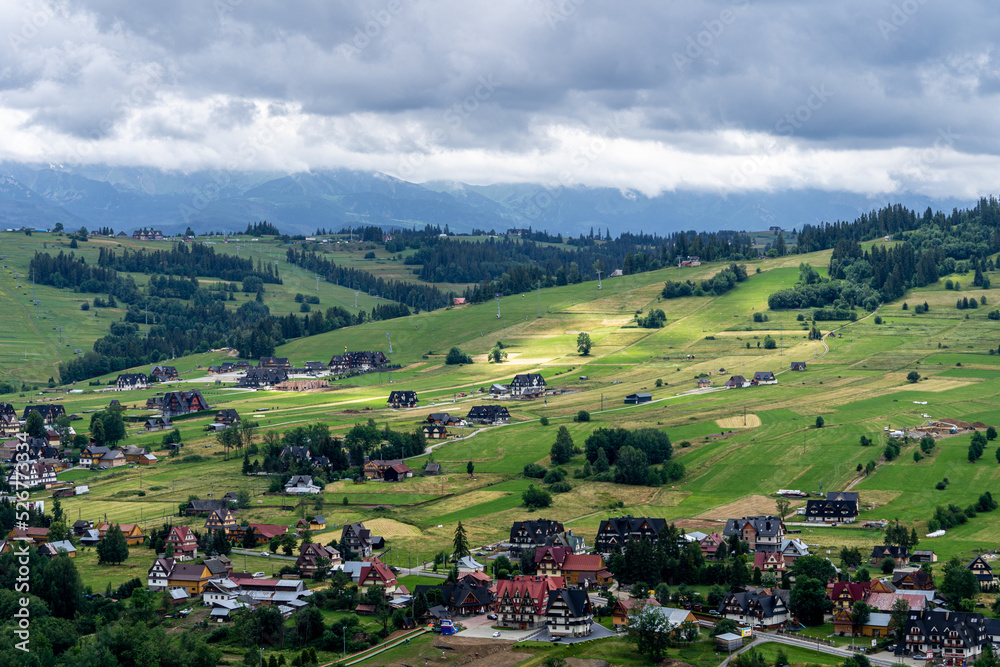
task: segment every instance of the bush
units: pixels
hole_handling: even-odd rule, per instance
[[[910,371],[907,375],[907,380],[911,383],[917,383],[920,378],[919,372],[915,371]]]
[[[541,479],[546,476],[547,470],[543,465],[535,463],[526,463],[523,469],[524,476],[530,478]]]
[[[471,356],[462,352],[458,347],[452,347],[447,356],[445,361],[446,365],[455,365],[472,364],[473,361]]]
[[[87,302],[83,302],[79,308],[83,311],[88,311],[90,308],[90,304]]]
[[[770,335],[766,335],[764,339],[763,345],[764,349],[772,350],[770,349],[776,349],[777,343]]]
[[[551,494],[546,490],[537,488],[533,485],[530,485],[529,488],[522,493],[522,500],[525,506],[529,509],[542,509],[550,506],[552,501]]]
[[[881,316],[876,316],[874,319],[874,323],[877,325],[881,325],[883,322]]]
[[[548,417],[543,416],[540,420],[540,424],[543,426],[547,426],[549,425],[549,421]]]
[[[552,492],[557,493],[563,493],[571,491],[572,487],[570,483],[565,481],[561,481],[551,485],[549,488]]]
[[[560,468],[553,468],[548,471],[543,478],[543,482],[546,484],[553,484],[564,481],[566,477],[566,471]]]
[[[585,410],[580,410],[575,417],[573,421],[582,422],[588,422],[591,420],[590,413]]]
[[[935,485],[935,489],[940,490],[945,490],[947,486],[946,482],[940,481]]]
[[[662,379],[657,379],[655,382],[655,386],[659,388],[660,387],[662,387],[663,383]]]

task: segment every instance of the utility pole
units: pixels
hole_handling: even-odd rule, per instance
[[[598,290],[602,290],[601,275],[602,271],[600,270],[596,270],[598,277],[599,284],[598,285]]]
[[[386,337],[389,341],[389,351],[391,355],[393,351],[391,343],[391,337],[390,333],[387,332],[385,335]]]
[[[500,307],[500,302],[501,294],[497,293],[496,292],[495,298],[497,305],[498,310],[497,314],[497,318],[500,319],[501,318]]]
[[[316,290],[318,293],[319,289],[319,277],[317,273],[316,275]]]

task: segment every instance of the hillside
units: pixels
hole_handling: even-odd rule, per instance
[[[521,493],[531,482],[520,475],[527,462],[547,466],[557,426],[567,425],[578,448],[596,428],[653,426],[668,433],[686,476],[662,487],[628,486],[576,478],[586,459],[578,453],[565,466],[572,491],[554,495],[554,505],[540,516],[562,520],[590,542],[600,519],[620,512],[665,517],[690,530],[719,530],[718,518],[774,510],[775,490],[794,487],[811,492],[852,486],[862,493],[862,521],[894,518],[913,523],[922,535],[937,504],[969,505],[1000,476],[991,450],[975,465],[967,461],[969,434],[942,439],[930,455],[915,463],[911,442],[894,461],[882,461],[883,427],[918,426],[928,413],[937,418],[1000,425],[997,378],[1000,357],[985,354],[995,343],[996,322],[987,318],[999,290],[966,292],[987,298],[987,307],[961,312],[943,282],[911,292],[868,318],[816,324],[839,335],[824,342],[807,339],[809,323],[797,321],[798,311],[767,311],[768,295],[799,280],[799,262],[826,266],[829,252],[747,263],[749,278],[724,295],[659,300],[663,280],[711,277],[722,267],[674,268],[604,281],[600,292],[593,281],[541,291],[503,297],[498,320],[495,302],[464,306],[347,328],[291,342],[276,351],[296,363],[326,359],[345,348],[389,351],[385,333],[392,335],[392,361],[404,367],[391,375],[371,374],[336,383],[331,391],[290,394],[233,390],[197,369],[224,358],[218,353],[174,359],[185,383],[176,388],[200,388],[214,408],[230,407],[260,422],[260,435],[323,422],[338,436],[370,418],[397,431],[412,431],[429,411],[448,411],[461,416],[482,399],[458,396],[524,372],[541,372],[550,386],[566,390],[545,400],[507,402],[513,419],[509,426],[458,430],[467,438],[435,444],[433,455],[446,474],[391,484],[328,483],[322,497],[330,524],[376,519],[393,547],[390,560],[423,559],[448,546],[456,522],[462,520],[474,544],[503,540],[513,520],[537,516],[521,508]],[[264,491],[261,479],[241,477],[239,457],[227,462],[215,439],[202,433],[214,412],[178,422],[190,459],[166,460],[141,475],[145,497],[135,497],[140,481],[136,470],[72,474],[91,483],[91,497],[63,501],[68,514],[158,524],[190,496],[241,488]],[[995,522],[983,516],[949,532],[947,540],[925,542],[944,560],[995,544]],[[864,550],[881,541],[881,533],[862,529],[859,524],[845,528],[802,527],[805,542],[833,547],[858,545]],[[58,394],[68,413],[103,408],[112,397],[140,407],[156,390],[104,395],[87,389],[81,394]],[[280,509],[280,498],[265,497],[244,515],[251,521],[292,523],[298,514]],[[731,375],[767,370],[777,373],[778,385],[723,390],[720,386]],[[417,390],[421,405],[413,410],[384,409],[389,389]],[[661,307],[668,321],[662,329],[635,327],[635,314]],[[443,358],[452,345],[474,356],[472,366],[445,366]],[[127,442],[153,448],[164,459],[159,433],[136,434]],[[651,391],[654,401],[638,406],[623,406],[623,396],[636,391]],[[509,356],[504,364],[486,363],[485,354],[500,340]],[[578,355],[575,342],[580,331],[589,332],[594,344],[589,356]],[[872,475],[859,476],[855,468],[872,460],[879,463]],[[694,378],[708,376],[714,387],[697,392]],[[792,360],[808,362],[806,373],[787,371]],[[102,584],[111,573],[95,569],[86,575]],[[757,346],[768,334],[778,343],[772,351]],[[578,410],[590,410],[590,423],[572,421]],[[414,470],[422,469],[427,455],[407,461]],[[5,396],[19,408],[32,396]],[[911,305],[927,302],[931,310],[917,315]],[[905,378],[912,369],[924,377],[914,385]],[[858,444],[862,434],[876,441],[870,448]],[[754,322],[753,314],[766,311],[768,322]],[[944,491],[933,489],[946,476],[950,482]],[[465,472],[469,460],[476,466],[474,479]]]

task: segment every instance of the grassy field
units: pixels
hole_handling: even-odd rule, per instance
[[[396,484],[333,482],[324,491],[322,512],[331,524],[319,539],[339,537],[339,526],[348,521],[378,521],[393,550],[387,558],[396,565],[420,562],[449,547],[456,523],[461,520],[475,546],[506,538],[513,520],[542,517],[562,520],[590,542],[601,519],[618,513],[647,514],[677,521],[688,530],[719,530],[722,517],[774,510],[774,492],[784,487],[816,492],[851,486],[862,493],[862,520],[898,518],[914,524],[921,535],[937,504],[967,505],[1000,480],[992,443],[980,462],[967,462],[968,434],[942,439],[929,457],[914,463],[910,443],[895,462],[882,461],[884,427],[918,426],[926,417],[1000,423],[1000,356],[984,354],[996,346],[998,322],[986,319],[990,307],[958,311],[951,293],[936,285],[909,293],[878,311],[884,321],[819,322],[821,329],[840,333],[824,342],[806,340],[807,323],[797,321],[798,312],[768,312],[768,322],[753,323],[753,313],[767,310],[767,295],[795,283],[800,260],[825,268],[829,252],[748,263],[749,279],[724,296],[660,300],[663,280],[709,278],[720,266],[672,269],[606,280],[600,292],[593,281],[541,291],[502,297],[499,320],[494,302],[429,312],[291,341],[276,352],[297,362],[325,359],[344,348],[389,350],[385,332],[392,333],[392,361],[404,367],[392,374],[372,374],[340,382],[329,391],[294,394],[239,391],[204,377],[200,368],[224,358],[221,353],[186,356],[173,361],[188,381],[168,388],[200,389],[214,408],[233,408],[258,420],[263,434],[321,421],[340,434],[364,419],[409,432],[432,410],[462,415],[483,400],[474,391],[524,372],[540,372],[560,394],[534,401],[507,401],[513,424],[480,430],[456,429],[465,438],[439,443],[432,455],[446,473],[438,477],[415,477]],[[311,505],[282,510],[281,498],[261,495],[268,481],[240,476],[240,459],[227,460],[205,429],[214,412],[178,421],[188,462],[167,459],[159,433],[144,434],[131,427],[128,443],[152,448],[162,461],[150,469],[68,473],[59,478],[91,485],[91,495],[62,501],[66,516],[160,525],[188,498],[246,488],[254,499],[240,519],[288,525],[316,509]],[[520,477],[525,463],[549,464],[549,451],[560,425],[565,425],[579,448],[597,427],[656,427],[668,433],[687,475],[671,487],[651,488],[589,482],[575,477],[585,463],[579,453],[566,465],[571,491],[554,495],[553,506],[541,514],[521,508],[521,493],[533,482]],[[83,392],[5,396],[20,411],[28,400],[57,400],[73,413],[104,408],[113,397],[132,407],[127,414],[142,417],[145,399],[166,387],[127,393],[99,393],[82,386]],[[945,559],[994,548],[1000,533],[992,516],[979,516],[941,538],[921,541]],[[36,338],[26,314],[0,323],[0,374],[26,379],[41,378],[31,361],[15,367],[16,347]],[[247,243],[251,256],[278,259],[285,285],[265,295],[277,313],[292,305],[295,291],[315,290],[315,279],[283,263],[283,248]],[[805,526],[801,537],[821,554],[846,545],[869,549],[882,535],[856,526],[836,528]],[[97,588],[145,572],[149,560],[141,550],[122,568],[85,567],[85,580]],[[73,320],[77,345],[100,334],[63,293],[51,292],[52,312]],[[8,267],[23,265],[39,243],[58,249],[58,239],[7,234]],[[720,390],[729,375],[776,371],[778,385]],[[421,406],[413,410],[385,409],[385,398],[391,389],[416,389]],[[663,329],[638,329],[634,315],[654,307],[664,309],[668,322]],[[472,366],[446,366],[443,357],[453,344],[474,356]],[[352,291],[320,282],[322,305],[353,297]],[[505,364],[486,363],[485,354],[500,340],[510,355]],[[623,396],[636,391],[651,391],[654,402],[625,407]],[[575,341],[580,331],[590,332],[594,345],[589,356],[579,356]],[[330,250],[334,260],[365,266],[364,254]],[[871,460],[879,464],[874,474],[860,479],[856,469]],[[707,376],[714,388],[694,394],[696,377]],[[171,521],[201,528],[201,519],[175,516]],[[739,425],[744,411],[760,419],[760,426]],[[792,360],[808,362],[806,372],[788,372]],[[375,253],[387,271],[403,264]],[[78,252],[94,253],[103,240],[82,244]],[[591,422],[572,421],[579,410],[591,411]],[[926,302],[931,311],[916,316],[911,305]],[[428,455],[407,462],[419,474]],[[773,351],[762,347],[766,334],[780,343]],[[22,289],[11,301],[27,313]],[[13,276],[1,274],[0,291],[13,285]],[[995,289],[982,293],[992,305],[1000,299]],[[923,378],[915,384],[905,378],[913,369]],[[876,442],[869,448],[858,444],[862,434]],[[946,476],[950,482],[943,492],[933,487]],[[214,246],[221,252],[235,252],[235,244]],[[269,572],[266,561],[246,565]],[[47,351],[38,358],[53,367]],[[471,460],[476,475],[465,473]]]

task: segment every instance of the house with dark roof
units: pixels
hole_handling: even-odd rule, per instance
[[[462,420],[460,418],[451,416],[448,412],[440,412],[438,413],[433,413],[429,414],[426,420],[426,423],[431,424],[447,426],[453,426],[462,424]]]
[[[541,627],[546,621],[545,613],[547,608],[548,596],[551,591],[562,588],[563,582],[559,577],[516,575],[509,579],[496,581],[494,612],[498,615],[496,625],[524,630]]]
[[[353,351],[349,352],[345,350],[343,355],[333,355],[328,365],[331,372],[337,374],[351,372],[366,372],[386,366],[389,361],[385,354],[379,351]]]
[[[355,523],[343,524],[341,538],[339,543],[341,547],[361,557],[367,557],[371,556],[373,549],[380,549],[384,548],[384,538],[372,535],[371,531],[364,527],[363,523]]]
[[[627,395],[624,400],[624,404],[638,404],[652,401],[652,395],[649,393],[632,393],[634,394]]]
[[[62,404],[51,404],[28,405],[24,408],[22,420],[26,422],[29,414],[34,411],[40,413],[46,424],[51,424],[55,422],[57,418],[66,413]]]
[[[222,499],[191,499],[185,509],[185,513],[189,515],[196,515],[207,516],[217,510],[227,508],[227,502]]]
[[[769,629],[779,627],[789,619],[788,600],[789,590],[779,590],[761,589],[728,594],[719,605],[718,610],[720,616],[752,627]]]
[[[903,639],[896,644],[895,654],[900,657],[924,656],[931,653],[938,655],[944,660],[971,664],[991,642],[991,636],[988,630],[985,617],[981,614],[939,610],[910,611],[903,629]]]
[[[723,532],[723,536],[728,538],[732,535],[738,535],[740,540],[747,543],[751,552],[761,551],[766,552],[779,551],[785,535],[785,527],[783,522],[779,517],[767,516],[754,516],[737,519],[729,519]]]
[[[424,471],[424,475],[427,476],[437,475],[441,474],[441,464],[433,461],[428,461],[425,467]]]
[[[285,485],[283,490],[287,493],[310,494],[318,494],[323,491],[320,487],[313,483],[313,479],[311,475],[293,475]]]
[[[227,535],[235,532],[238,528],[238,524],[232,513],[226,508],[217,509],[210,513],[205,523],[204,527],[206,531],[214,532],[221,529],[225,531]]]
[[[237,424],[241,421],[240,417],[235,409],[222,409],[217,412],[213,423],[229,426]]]
[[[397,390],[390,392],[387,403],[390,407],[397,408],[411,408],[416,406],[418,402],[417,392],[408,390]]]
[[[896,570],[893,574],[892,585],[899,591],[935,591],[937,587],[933,580],[932,575],[921,570],[910,571]]]
[[[511,545],[511,550],[515,552],[541,547],[545,545],[547,539],[552,536],[565,531],[563,524],[555,520],[537,519],[539,520],[516,521],[512,524],[509,541]]]
[[[545,613],[545,622],[549,635],[553,637],[581,637],[589,635],[592,631],[593,619],[593,609],[588,593],[583,590],[557,589],[549,593]]]
[[[479,405],[471,408],[466,418],[468,422],[484,424],[497,424],[509,422],[510,418],[509,412],[505,406],[499,405]]]
[[[667,524],[666,520],[661,518],[641,517],[634,517],[630,516],[617,517],[601,521],[595,540],[595,551],[602,554],[607,554],[616,549],[623,548],[628,541],[646,539],[655,544]]]
[[[373,480],[398,481],[407,477],[412,477],[412,470],[399,459],[387,460],[373,459],[366,462],[362,468],[365,479]]]
[[[421,427],[426,439],[446,439],[448,436],[448,431],[446,427],[442,425],[432,424],[428,424]]]
[[[817,499],[807,501],[805,512],[806,521],[824,523],[852,523],[856,521],[858,516],[858,501],[836,500],[823,500]]]
[[[140,372],[135,374],[119,374],[115,382],[116,391],[136,390],[148,388],[148,377]]]
[[[742,375],[734,375],[728,380],[726,382],[724,386],[727,388],[744,388],[750,386],[750,382],[745,379]]]
[[[157,365],[153,365],[149,376],[157,378],[155,379],[162,382],[179,379],[178,373],[175,366]]]
[[[177,391],[169,392],[160,397],[158,402],[163,416],[168,418],[180,415],[209,410],[210,406],[198,390],[190,391]]]
[[[909,548],[895,545],[875,545],[869,559],[870,564],[877,565],[887,558],[891,558],[898,563],[908,561],[910,556]]]
[[[290,371],[292,367],[288,359],[289,358],[277,357],[261,357],[258,364],[258,368],[269,369],[279,369],[287,371]]]
[[[144,429],[147,431],[158,431],[173,428],[173,425],[168,417],[153,417],[144,421]]]
[[[494,596],[488,585],[480,585],[475,579],[467,578],[454,584],[444,584],[439,586],[429,585],[417,585],[414,590],[414,595],[426,594],[433,589],[439,590],[443,598],[443,605],[452,616],[465,616],[483,614],[487,613],[494,605]]]
[[[547,384],[541,374],[533,373],[515,375],[508,386],[508,390],[511,396],[534,397],[543,395]]]
[[[915,564],[919,565],[925,563],[929,563],[931,564],[937,562],[938,558],[936,552],[932,550],[915,550],[911,555],[909,562],[911,565]]]
[[[772,371],[763,371],[761,372],[755,372],[753,377],[750,384],[754,386],[768,384],[777,384],[777,380]]]
[[[326,562],[326,568],[335,567],[342,564],[341,554],[336,548],[315,543],[301,544],[300,553],[296,562],[296,568],[301,576],[305,577],[310,576],[319,569],[321,562]]]
[[[244,376],[239,378],[237,382],[237,386],[243,388],[251,388],[272,387],[288,380],[288,373],[285,369],[277,368],[270,368],[254,367],[247,370]]]
[[[992,568],[980,554],[974,558],[966,567],[973,572],[979,584],[981,590],[985,591],[989,590],[993,590],[997,588],[997,581],[992,572]]]
[[[802,361],[797,362],[793,361],[791,364],[790,369],[793,371],[806,371],[806,362]]]

